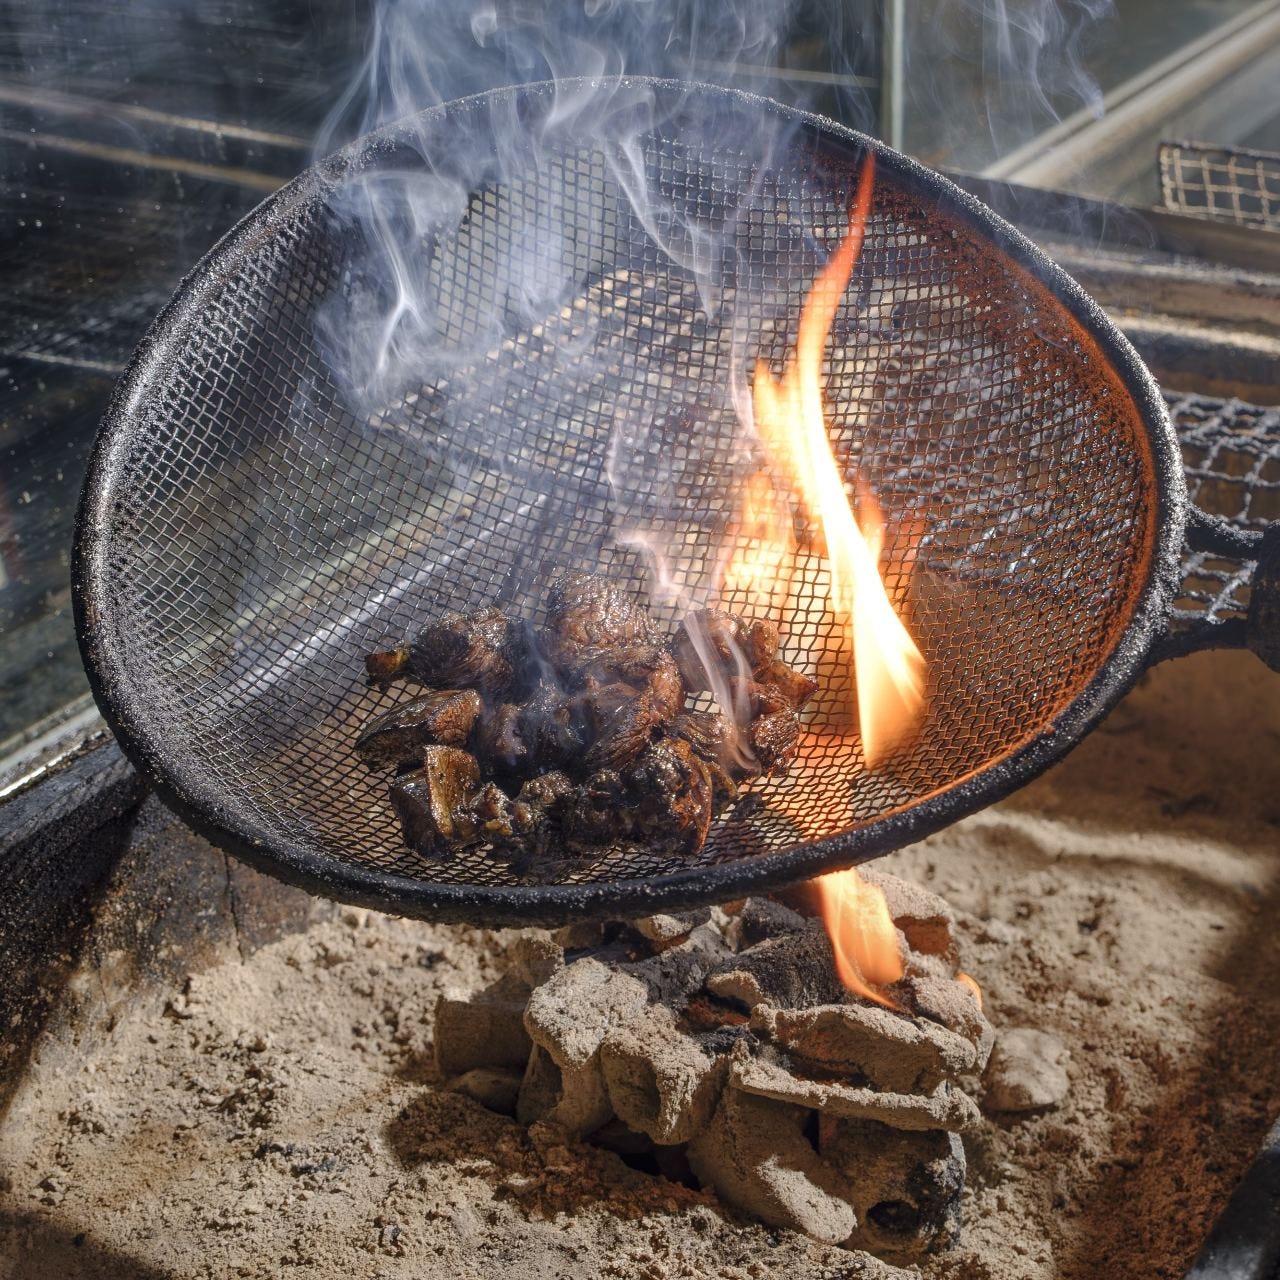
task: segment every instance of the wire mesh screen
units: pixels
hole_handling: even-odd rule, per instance
[[[1262,531],[1271,522],[1280,520],[1280,407],[1263,407],[1237,401],[1168,391],[1166,398],[1182,451],[1189,498],[1201,511],[1226,519],[1243,530]],[[1181,587],[1172,614],[1179,627],[1246,616],[1255,561],[1230,559],[1202,551],[1184,552]]]
[[[1164,142],[1158,148],[1158,164],[1164,205],[1168,209],[1256,227],[1280,229],[1280,153],[1227,147],[1191,142]]]
[[[608,145],[529,124],[536,146],[515,149],[448,214],[407,236],[420,311],[416,341],[397,348],[395,386],[373,377],[348,345],[387,284],[376,269],[380,247],[350,220],[341,185],[282,203],[265,234],[246,235],[201,298],[113,460],[111,517],[98,556],[104,618],[125,657],[111,677],[127,718],[163,740],[178,772],[197,779],[260,836],[441,882],[513,884],[513,870],[481,847],[436,861],[406,850],[381,776],[370,775],[352,750],[362,724],[405,694],[365,687],[361,658],[446,611],[495,603],[540,622],[548,577],[565,568],[601,572],[628,586],[670,628],[680,613],[674,590],[705,601],[718,545],[742,495],[743,431],[732,393],[741,369],[758,355],[781,367],[812,277],[846,229],[859,157],[808,130],[775,140],[770,161],[694,104],[639,135],[622,163]],[[939,211],[937,197],[887,162],[880,167],[865,249],[833,327],[824,370],[831,440],[852,495],[859,480],[874,489],[887,518],[884,570],[928,665],[926,714],[917,738],[886,767],[869,772],[846,712],[855,676],[817,570],[803,572],[782,616],[784,658],[822,683],[789,776],[757,783],[750,800],[713,824],[700,864],[758,856],[897,813],[1037,737],[1106,662],[1129,617],[1152,555],[1156,499],[1146,427],[1118,377],[1065,307],[966,219]],[[688,863],[636,850],[614,850],[558,873],[580,881],[647,878]],[[437,127],[455,137],[467,122],[446,115]],[[655,555],[667,588],[655,591]]]

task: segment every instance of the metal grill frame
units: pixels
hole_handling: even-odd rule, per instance
[[[383,147],[394,146],[400,125],[372,134],[296,178],[237,225],[187,276],[134,355],[113,397],[93,453],[80,510],[72,568],[77,632],[95,698],[126,753],[172,808],[209,839],[262,870],[328,897],[408,916],[492,924],[552,924],[580,918],[638,915],[718,901],[854,864],[901,847],[1002,798],[1049,767],[1098,722],[1146,668],[1150,646],[1165,632],[1180,575],[1179,560],[1188,513],[1180,451],[1160,391],[1129,343],[1084,290],[1023,235],[953,183],[875,140],[830,121],[737,91],[698,86],[698,93],[731,96],[735,104],[773,115],[823,152],[840,154],[848,165],[873,150],[880,169],[936,201],[939,210],[970,225],[989,244],[1045,287],[1093,340],[1135,403],[1150,445],[1156,536],[1148,569],[1123,632],[1088,684],[1043,732],[1005,756],[894,812],[847,832],[756,857],[699,866],[660,876],[588,883],[502,886],[436,882],[348,862],[267,832],[241,812],[230,812],[216,788],[177,761],[143,706],[131,702],[127,647],[117,618],[104,625],[101,585],[113,486],[141,405],[168,376],[179,341],[255,242],[288,224],[292,211],[322,196],[343,174],[371,162]],[[659,90],[688,92],[691,86],[661,81],[629,81]],[[423,119],[466,107],[474,98],[423,113]],[[550,85],[495,91],[518,94],[547,93]]]

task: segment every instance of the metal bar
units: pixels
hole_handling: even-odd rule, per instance
[[[879,105],[880,115],[880,137],[895,149],[903,150],[905,125],[905,0],[881,0],[881,62],[882,68]]]
[[[1230,224],[1154,208],[1139,208],[1112,201],[950,171],[946,176],[1028,234],[1051,232],[1081,243],[1133,251],[1191,256],[1256,272],[1280,272],[1280,232]]]
[[[0,140],[65,152],[108,162],[183,174],[189,177],[236,185],[266,194],[273,192],[283,185],[283,179],[253,170],[210,165],[170,156],[153,155],[139,150],[95,143],[47,133],[28,133],[0,128]]]
[[[1265,0],[1218,27],[1104,95],[1100,119],[1094,109],[1081,109],[983,170],[984,177],[1030,184],[1061,183],[1064,175],[1080,173],[1102,157],[1131,149],[1141,134],[1160,125],[1186,103],[1201,95],[1280,43],[1280,0]]]
[[[787,67],[782,65],[758,65],[706,61],[698,63],[695,69],[698,73],[708,72],[733,78],[749,78],[842,87],[850,86],[871,89],[876,88],[878,82],[873,78],[866,76]]]
[[[1260,1153],[1246,1171],[1186,1275],[1186,1280],[1272,1280],[1280,1270],[1280,1121],[1270,1131]]]
[[[251,128],[229,122],[225,123],[198,117],[182,116],[141,106],[72,94],[8,81],[0,81],[0,103],[40,109],[51,113],[87,116],[96,119],[106,117],[194,132],[207,133],[219,138],[226,138],[308,152],[310,144],[307,138]]]

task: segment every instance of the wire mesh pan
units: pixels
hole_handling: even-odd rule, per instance
[[[82,508],[74,574],[82,647],[99,702],[129,753],[197,827],[262,867],[336,897],[426,917],[533,922],[718,900],[883,853],[1001,796],[1058,757],[1129,685],[1166,617],[1183,529],[1183,489],[1175,442],[1159,394],[1127,344],[1076,286],[1022,237],[948,182],[857,133],[740,93],[662,82],[610,81],[609,118],[565,111],[565,87],[532,86],[453,103],[362,141],[288,185],[233,231],[187,279],[138,352],[102,428]],[[833,446],[842,465],[871,484],[888,516],[886,562],[913,565],[905,611],[930,668],[921,733],[885,769],[867,770],[856,735],[821,732],[852,679],[830,626],[816,620],[789,661],[826,670],[815,723],[788,778],[760,783],[691,861],[619,849],[532,884],[482,849],[433,860],[407,850],[385,789],[352,750],[361,724],[400,695],[365,687],[361,657],[445,611],[496,603],[540,621],[548,576],[561,569],[598,570],[627,585],[671,626],[675,612],[655,597],[636,531],[665,548],[669,578],[697,592],[736,504],[741,476],[732,380],[743,359],[784,359],[807,286],[845,229],[858,165],[869,148],[878,154],[874,203],[862,257],[831,332],[825,369]],[[398,303],[415,326],[379,348],[360,344]],[[823,609],[816,583],[797,611]]]

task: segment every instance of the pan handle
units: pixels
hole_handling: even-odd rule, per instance
[[[1169,629],[1153,645],[1148,656],[1148,666],[1206,648],[1249,648],[1274,671],[1280,672],[1280,520],[1260,530],[1247,530],[1232,522],[1191,507],[1186,528],[1180,588],[1173,607]]]

